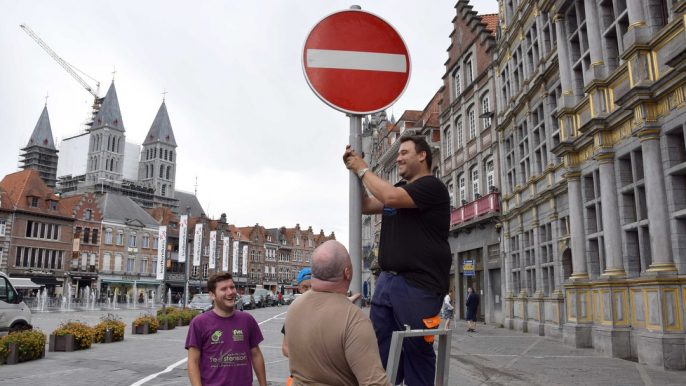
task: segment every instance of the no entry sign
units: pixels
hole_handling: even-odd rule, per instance
[[[302,56],[303,71],[310,86],[320,99],[337,110],[356,115],[364,115],[383,110],[393,104],[403,93],[409,82],[411,66],[409,52],[402,38],[392,26],[380,17],[361,10],[345,10],[331,14],[316,24],[306,39]]]

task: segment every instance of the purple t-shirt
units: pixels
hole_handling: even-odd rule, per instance
[[[199,361],[199,367],[203,386],[220,385],[233,385],[240,386],[253,384],[252,366],[250,350],[264,340],[259,326],[251,314],[236,310],[231,317],[222,317],[211,311],[199,315],[194,318],[190,325],[185,345],[186,350],[192,346],[200,349],[201,353]]]

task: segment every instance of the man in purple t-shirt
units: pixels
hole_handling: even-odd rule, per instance
[[[264,340],[259,327],[252,315],[234,309],[237,293],[231,273],[221,272],[212,276],[208,281],[209,294],[214,303],[214,309],[194,318],[191,323],[185,345],[188,352],[188,373],[190,381],[193,386],[229,385],[248,386],[253,384],[253,367],[260,386],[267,386],[264,359],[258,344]]]

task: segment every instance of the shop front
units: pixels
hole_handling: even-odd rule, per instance
[[[111,298],[116,295],[116,301],[120,303],[127,303],[127,294],[130,301],[138,301],[143,293],[142,299],[147,302],[151,299],[159,300],[160,296],[159,291],[162,290],[162,283],[150,277],[145,277],[141,278],[140,275],[104,275],[99,279],[100,287],[100,298]]]

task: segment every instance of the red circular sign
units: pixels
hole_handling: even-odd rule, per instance
[[[381,18],[368,12],[357,10],[344,10],[329,15],[315,25],[305,41],[302,57],[303,72],[310,86],[318,97],[335,109],[348,113],[362,115],[369,114],[386,109],[400,97],[409,83],[411,66],[409,52],[401,36],[391,25]]]

